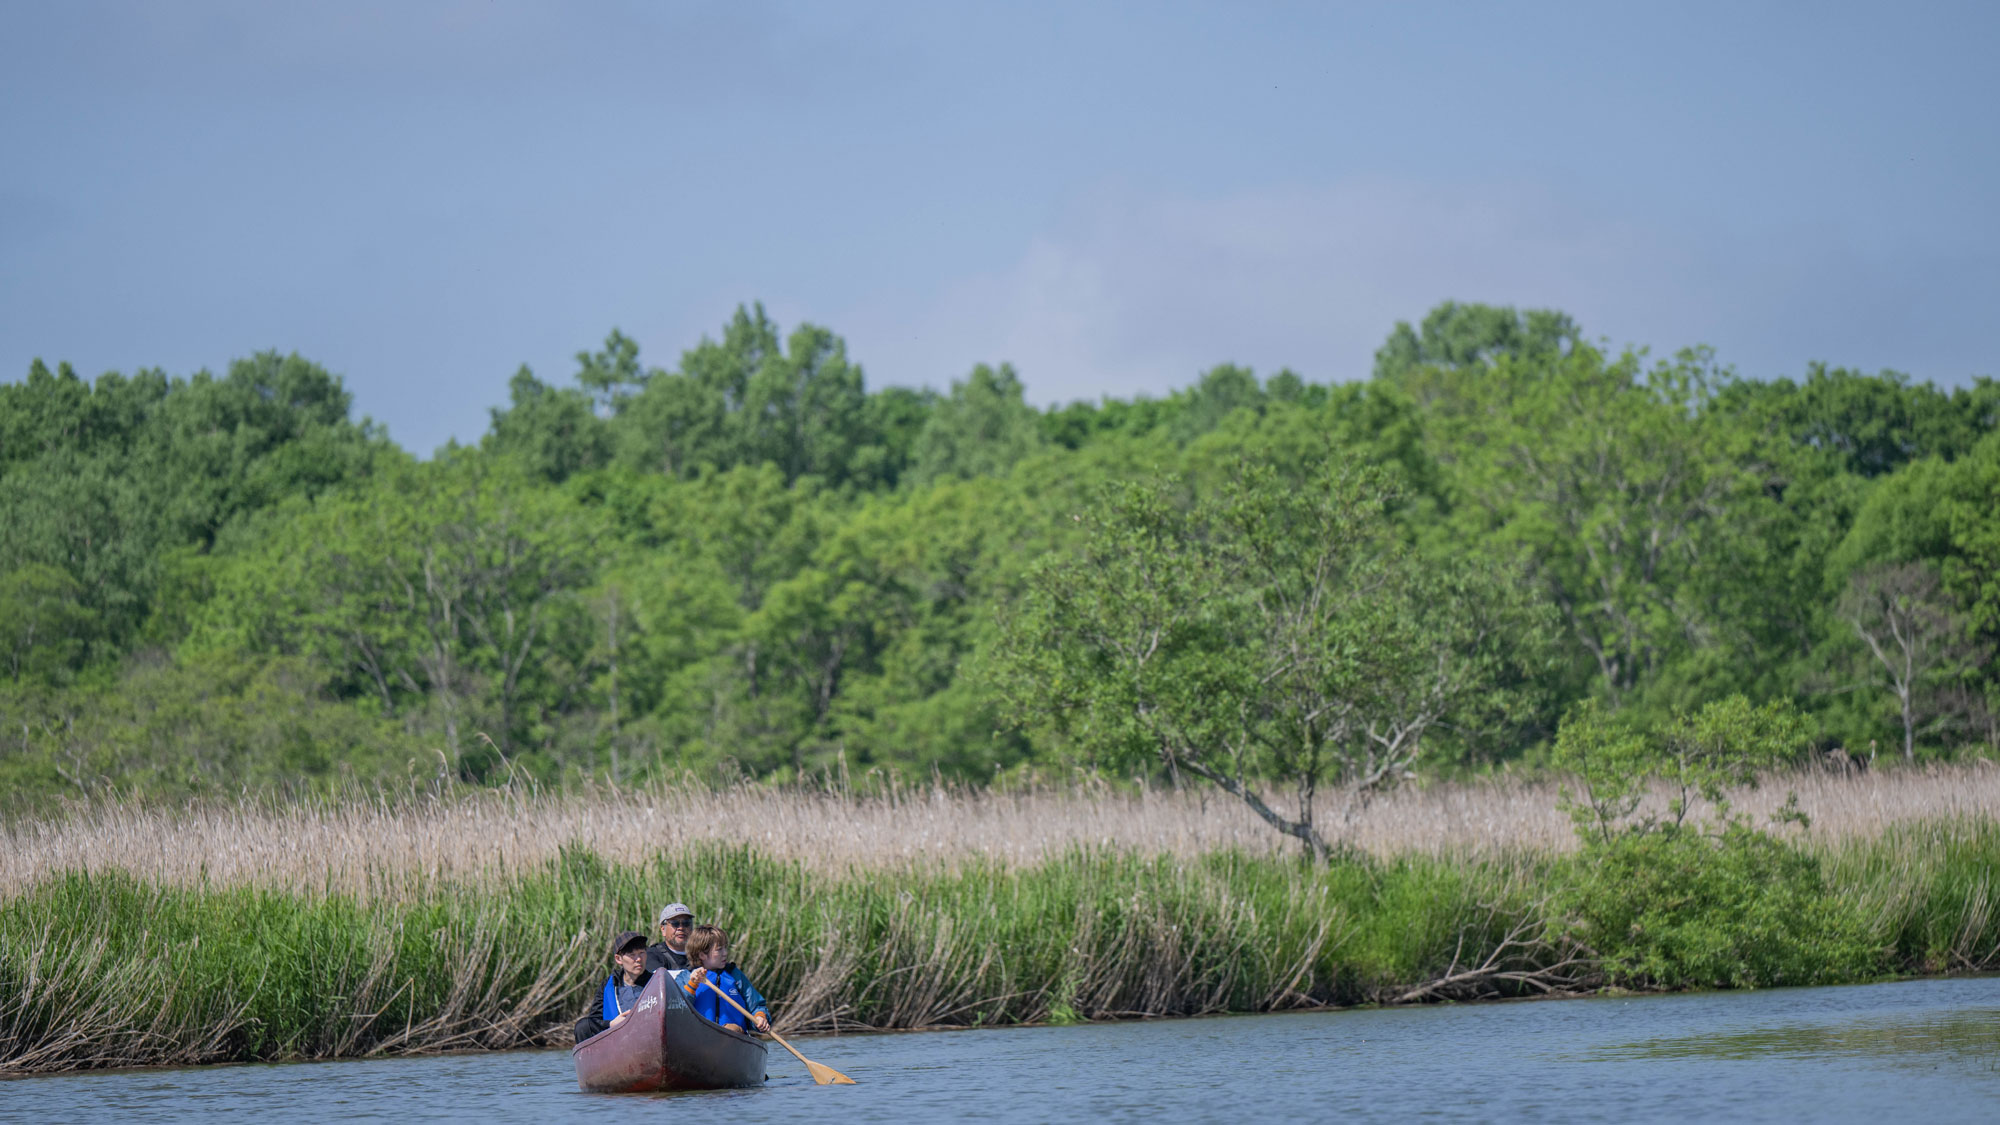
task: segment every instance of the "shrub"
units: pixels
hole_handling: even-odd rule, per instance
[[[1611,982],[1637,988],[1747,987],[1836,983],[1877,976],[1887,968],[1857,905],[1829,893],[1817,858],[1764,832],[1733,824],[1718,834],[1632,830],[1590,844],[1570,862],[1575,870],[1561,882],[1560,909],[1574,936],[1594,950]]]

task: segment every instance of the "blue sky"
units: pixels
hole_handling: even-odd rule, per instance
[[[1970,4],[711,4],[424,2],[113,4],[78,1],[0,7],[0,152],[0,378],[18,379],[36,355],[94,373],[156,365],[183,374],[267,347],[299,352],[342,374],[365,412],[413,451],[478,437],[518,363],[558,381],[615,325],[640,341],[646,362],[667,366],[741,302],[760,300],[786,325],[810,319],[843,333],[873,383],[946,385],[979,361],[1014,361],[1034,401],[1165,392],[1224,360],[1331,381],[1361,378],[1389,328],[1447,298],[1564,308],[1594,336],[1662,351],[1705,342],[1746,376],[1797,375],[1811,359],[1957,384],[2000,370],[1989,322],[2000,296],[2000,4]]]

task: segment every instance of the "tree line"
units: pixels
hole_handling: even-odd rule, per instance
[[[436,776],[476,783],[728,775],[787,780],[876,771],[980,781],[1075,767],[1197,776],[1253,794],[1277,779],[1298,787],[1303,816],[1264,810],[1295,835],[1320,785],[1547,762],[1564,716],[1577,708],[1661,729],[1726,696],[1793,707],[1817,746],[1911,757],[2000,750],[2000,385],[1983,378],[1956,390],[1814,364],[1799,379],[1740,379],[1700,348],[1661,358],[1594,344],[1563,314],[1448,303],[1390,333],[1367,380],[1330,385],[1223,364],[1168,396],[1032,407],[1013,368],[981,365],[943,392],[870,387],[836,333],[808,324],[786,333],[756,306],[661,369],[616,330],[560,384],[521,368],[483,438],[418,461],[354,409],[340,380],[304,358],[265,353],[186,379],[151,370],[90,380],[38,363],[0,394],[0,786],[16,805],[66,793],[177,796]]]

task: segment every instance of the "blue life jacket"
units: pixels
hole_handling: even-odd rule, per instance
[[[619,974],[615,969],[605,983],[602,993],[602,1018],[608,1022],[614,1019],[634,1004],[650,979],[651,972],[641,972],[636,985],[625,985],[620,983]]]
[[[746,1027],[750,1025],[745,1016],[723,1000],[714,990],[718,987],[746,1010],[754,1013],[764,1010],[761,995],[753,1001],[754,991],[739,970],[732,967],[706,974],[705,983],[689,991],[689,1006],[698,1014],[717,1024],[733,1024]]]

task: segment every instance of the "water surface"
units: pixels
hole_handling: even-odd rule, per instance
[[[1205,1123],[1255,1114],[1292,1119],[1572,1121],[1690,1120],[1731,1121],[2000,1121],[2000,977],[1830,988],[1429,1007],[1041,1028],[822,1038],[797,1043],[809,1055],[857,1078],[853,1087],[816,1087],[797,1062],[773,1044],[768,1086],[752,1090],[657,1096],[580,1094],[567,1051],[51,1076],[0,1083],[0,1117],[39,1120],[349,1119],[480,1118],[504,1121],[658,1122],[688,1114],[736,1125],[821,1117],[854,1122],[1156,1120],[1168,1115]]]

